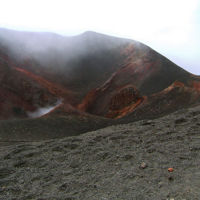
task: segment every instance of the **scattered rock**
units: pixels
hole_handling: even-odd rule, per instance
[[[169,181],[173,181],[175,179],[171,176],[169,176],[168,179]]]
[[[144,169],[148,166],[147,165],[146,163],[142,163],[140,167],[143,169]]]
[[[175,170],[172,168],[168,168],[168,172],[173,172]]]

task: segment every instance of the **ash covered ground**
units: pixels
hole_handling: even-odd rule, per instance
[[[68,137],[64,139],[60,139],[37,142],[23,142],[10,145],[1,146],[0,155],[0,199],[49,199],[102,199],[106,200],[111,199],[155,199],[182,199],[200,199],[200,106],[196,107],[180,110],[172,114],[152,120],[142,120],[134,123],[112,126],[78,136]],[[173,168],[174,172],[168,172],[168,168]]]

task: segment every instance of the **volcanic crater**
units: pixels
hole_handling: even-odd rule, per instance
[[[200,77],[189,73],[149,47],[137,41],[126,39],[113,37],[89,31],[77,36],[70,37],[66,37],[51,33],[19,32],[0,28],[0,101],[1,139],[6,141],[11,140],[15,141],[38,140],[60,138],[66,137],[70,135],[76,135],[115,124],[127,123],[137,121],[141,119],[151,119],[171,113],[182,108],[191,107],[199,105],[200,99]],[[29,114],[37,111],[42,108],[48,108],[55,107],[50,112],[35,118]],[[32,127],[36,126],[43,122],[43,128],[37,133],[37,137],[33,136],[35,132]],[[7,134],[7,129],[16,134],[9,137]],[[29,135],[21,131],[26,127],[29,131]],[[55,133],[55,123],[57,123],[57,133]],[[44,130],[49,134],[43,135]],[[20,138],[18,135],[20,131]]]

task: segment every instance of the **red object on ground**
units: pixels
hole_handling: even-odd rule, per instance
[[[172,168],[168,168],[168,172],[173,172],[175,170]]]

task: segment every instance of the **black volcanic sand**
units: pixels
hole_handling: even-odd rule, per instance
[[[164,117],[152,120],[145,120],[123,125],[111,126],[103,129],[77,136],[61,139],[38,142],[24,143],[1,147],[0,156],[0,199],[49,199],[90,199],[94,200],[99,199],[129,199],[140,200],[182,199],[200,199],[200,106],[193,108],[181,110]],[[170,167],[174,168],[174,172],[167,172]]]

